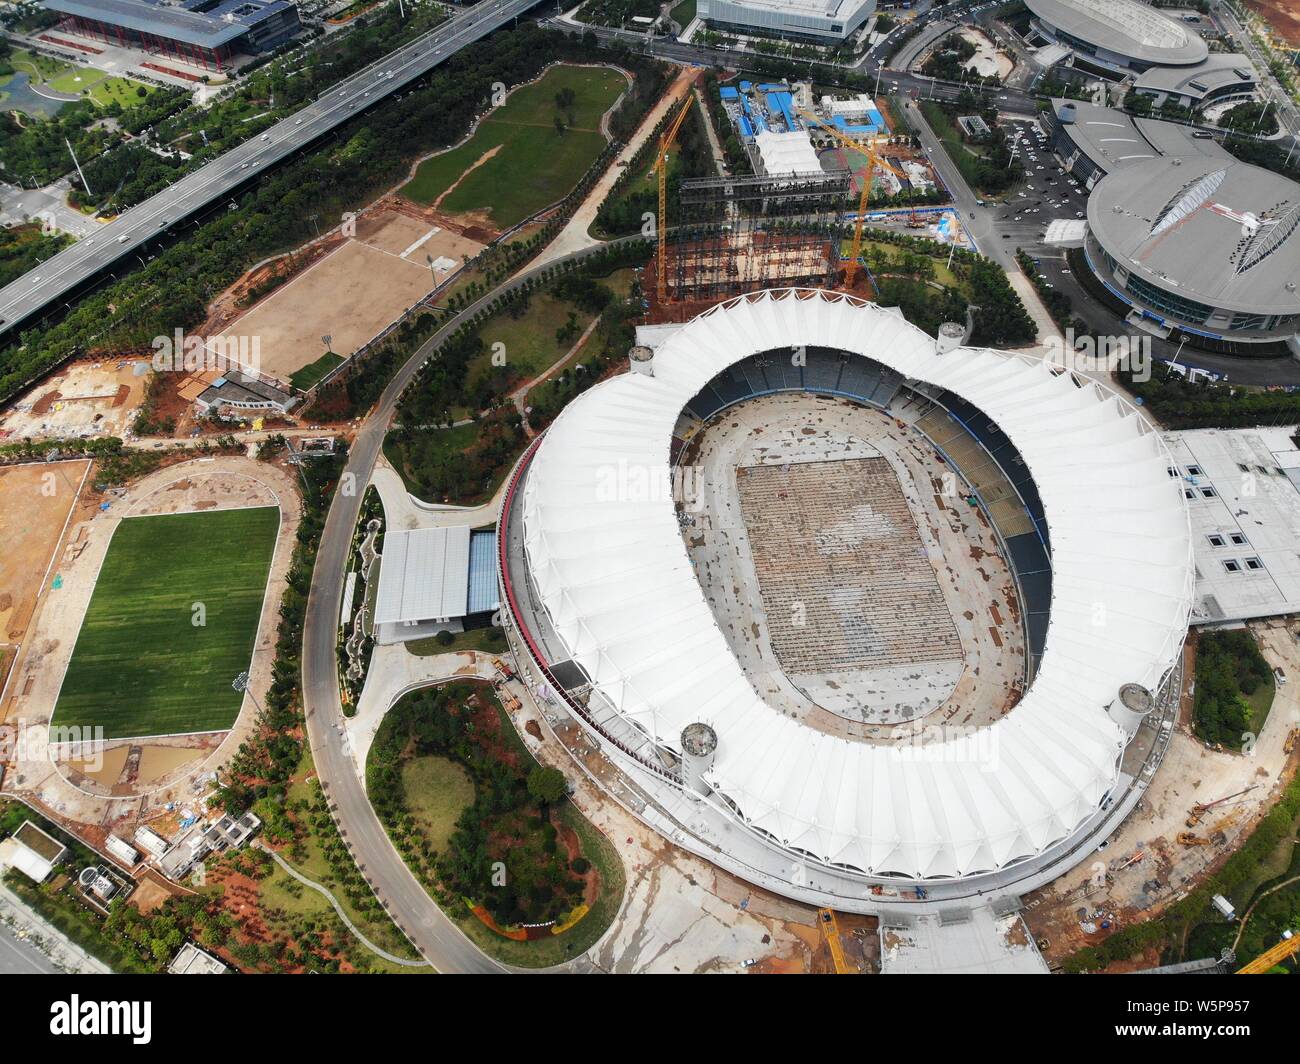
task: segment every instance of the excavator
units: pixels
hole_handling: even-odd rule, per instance
[[[1209,845],[1214,842],[1222,842],[1223,840],[1216,837],[1224,832],[1238,820],[1241,814],[1241,810],[1235,810],[1219,820],[1207,830],[1206,836],[1201,836],[1189,831],[1179,832],[1176,838],[1179,843],[1186,846],[1200,846]]]
[[[1232,799],[1248,793],[1255,789],[1257,785],[1253,785],[1208,803],[1195,803],[1186,822],[1186,828],[1194,828],[1200,823],[1206,812]]]

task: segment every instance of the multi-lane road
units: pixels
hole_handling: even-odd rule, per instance
[[[228,151],[122,215],[0,290],[0,335],[69,300],[86,283],[197,212],[217,202],[257,176],[409,83],[418,79],[462,49],[529,10],[539,0],[485,0],[332,87],[325,94],[256,137]]]
[[[604,250],[608,245],[598,245],[521,273],[448,320],[395,374],[359,430],[351,446],[344,477],[358,488],[353,492],[336,491],[327,514],[314,565],[303,637],[302,688],[306,724],[315,766],[344,839],[374,892],[422,955],[440,972],[483,973],[507,970],[481,952],[437,906],[392,845],[369,800],[347,744],[339,694],[336,644],[346,565],[363,495],[400,396],[424,363],[447,336],[505,294],[535,279],[540,273]],[[580,959],[564,966],[571,971],[589,970],[590,962]]]

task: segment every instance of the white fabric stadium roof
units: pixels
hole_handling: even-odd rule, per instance
[[[561,640],[616,710],[673,751],[686,724],[701,720],[715,727],[720,742],[708,782],[752,824],[784,845],[863,872],[928,878],[990,871],[1061,841],[1095,810],[1115,781],[1126,735],[1105,711],[1126,681],[1157,688],[1185,634],[1193,589],[1187,510],[1160,438],[1132,408],[1094,383],[1084,385],[1036,360],[969,348],[938,357],[933,339],[895,314],[854,299],[820,292],[784,291],[738,299],[709,310],[664,341],[654,357],[654,375],[625,374],[598,385],[571,403],[547,432],[526,478],[523,515],[527,559],[542,602]],[[728,647],[689,562],[671,499],[610,491],[611,470],[640,471],[666,484],[672,430],[682,408],[716,373],[753,353],[802,344],[865,354],[917,381],[939,385],[967,399],[998,423],[1021,453],[1042,495],[1053,552],[1053,600],[1045,651],[1037,677],[1016,708],[973,741],[954,738],[911,751],[833,737],[779,713],[757,695]]]

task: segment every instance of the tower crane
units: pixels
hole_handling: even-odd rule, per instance
[[[831,126],[825,124],[823,119],[814,113],[801,109],[796,109],[797,113],[806,120],[816,123],[820,131],[825,133],[847,151],[855,151],[866,155],[868,163],[861,190],[846,274],[846,288],[852,288],[856,278],[861,250],[863,229],[874,172],[878,165],[900,177],[905,177],[891,165],[880,159],[876,147],[876,137],[869,137],[865,146]]]
[[[657,250],[657,294],[660,304],[667,302],[666,259],[667,219],[667,181],[669,152],[674,143],[694,100],[694,89],[687,92],[683,106],[675,118],[661,136],[656,161],[658,185]]]
[[[1300,936],[1288,931],[1280,942],[1264,952],[1238,970],[1235,974],[1261,974],[1267,972],[1276,965],[1300,951]]]

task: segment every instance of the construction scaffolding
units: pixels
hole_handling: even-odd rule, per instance
[[[840,265],[838,251],[851,201],[851,172],[847,169],[812,175],[752,176],[687,180],[680,184],[673,224],[666,246],[667,297],[661,302],[689,308],[768,287],[792,285],[834,286]],[[665,317],[676,317],[667,305],[657,308]]]

